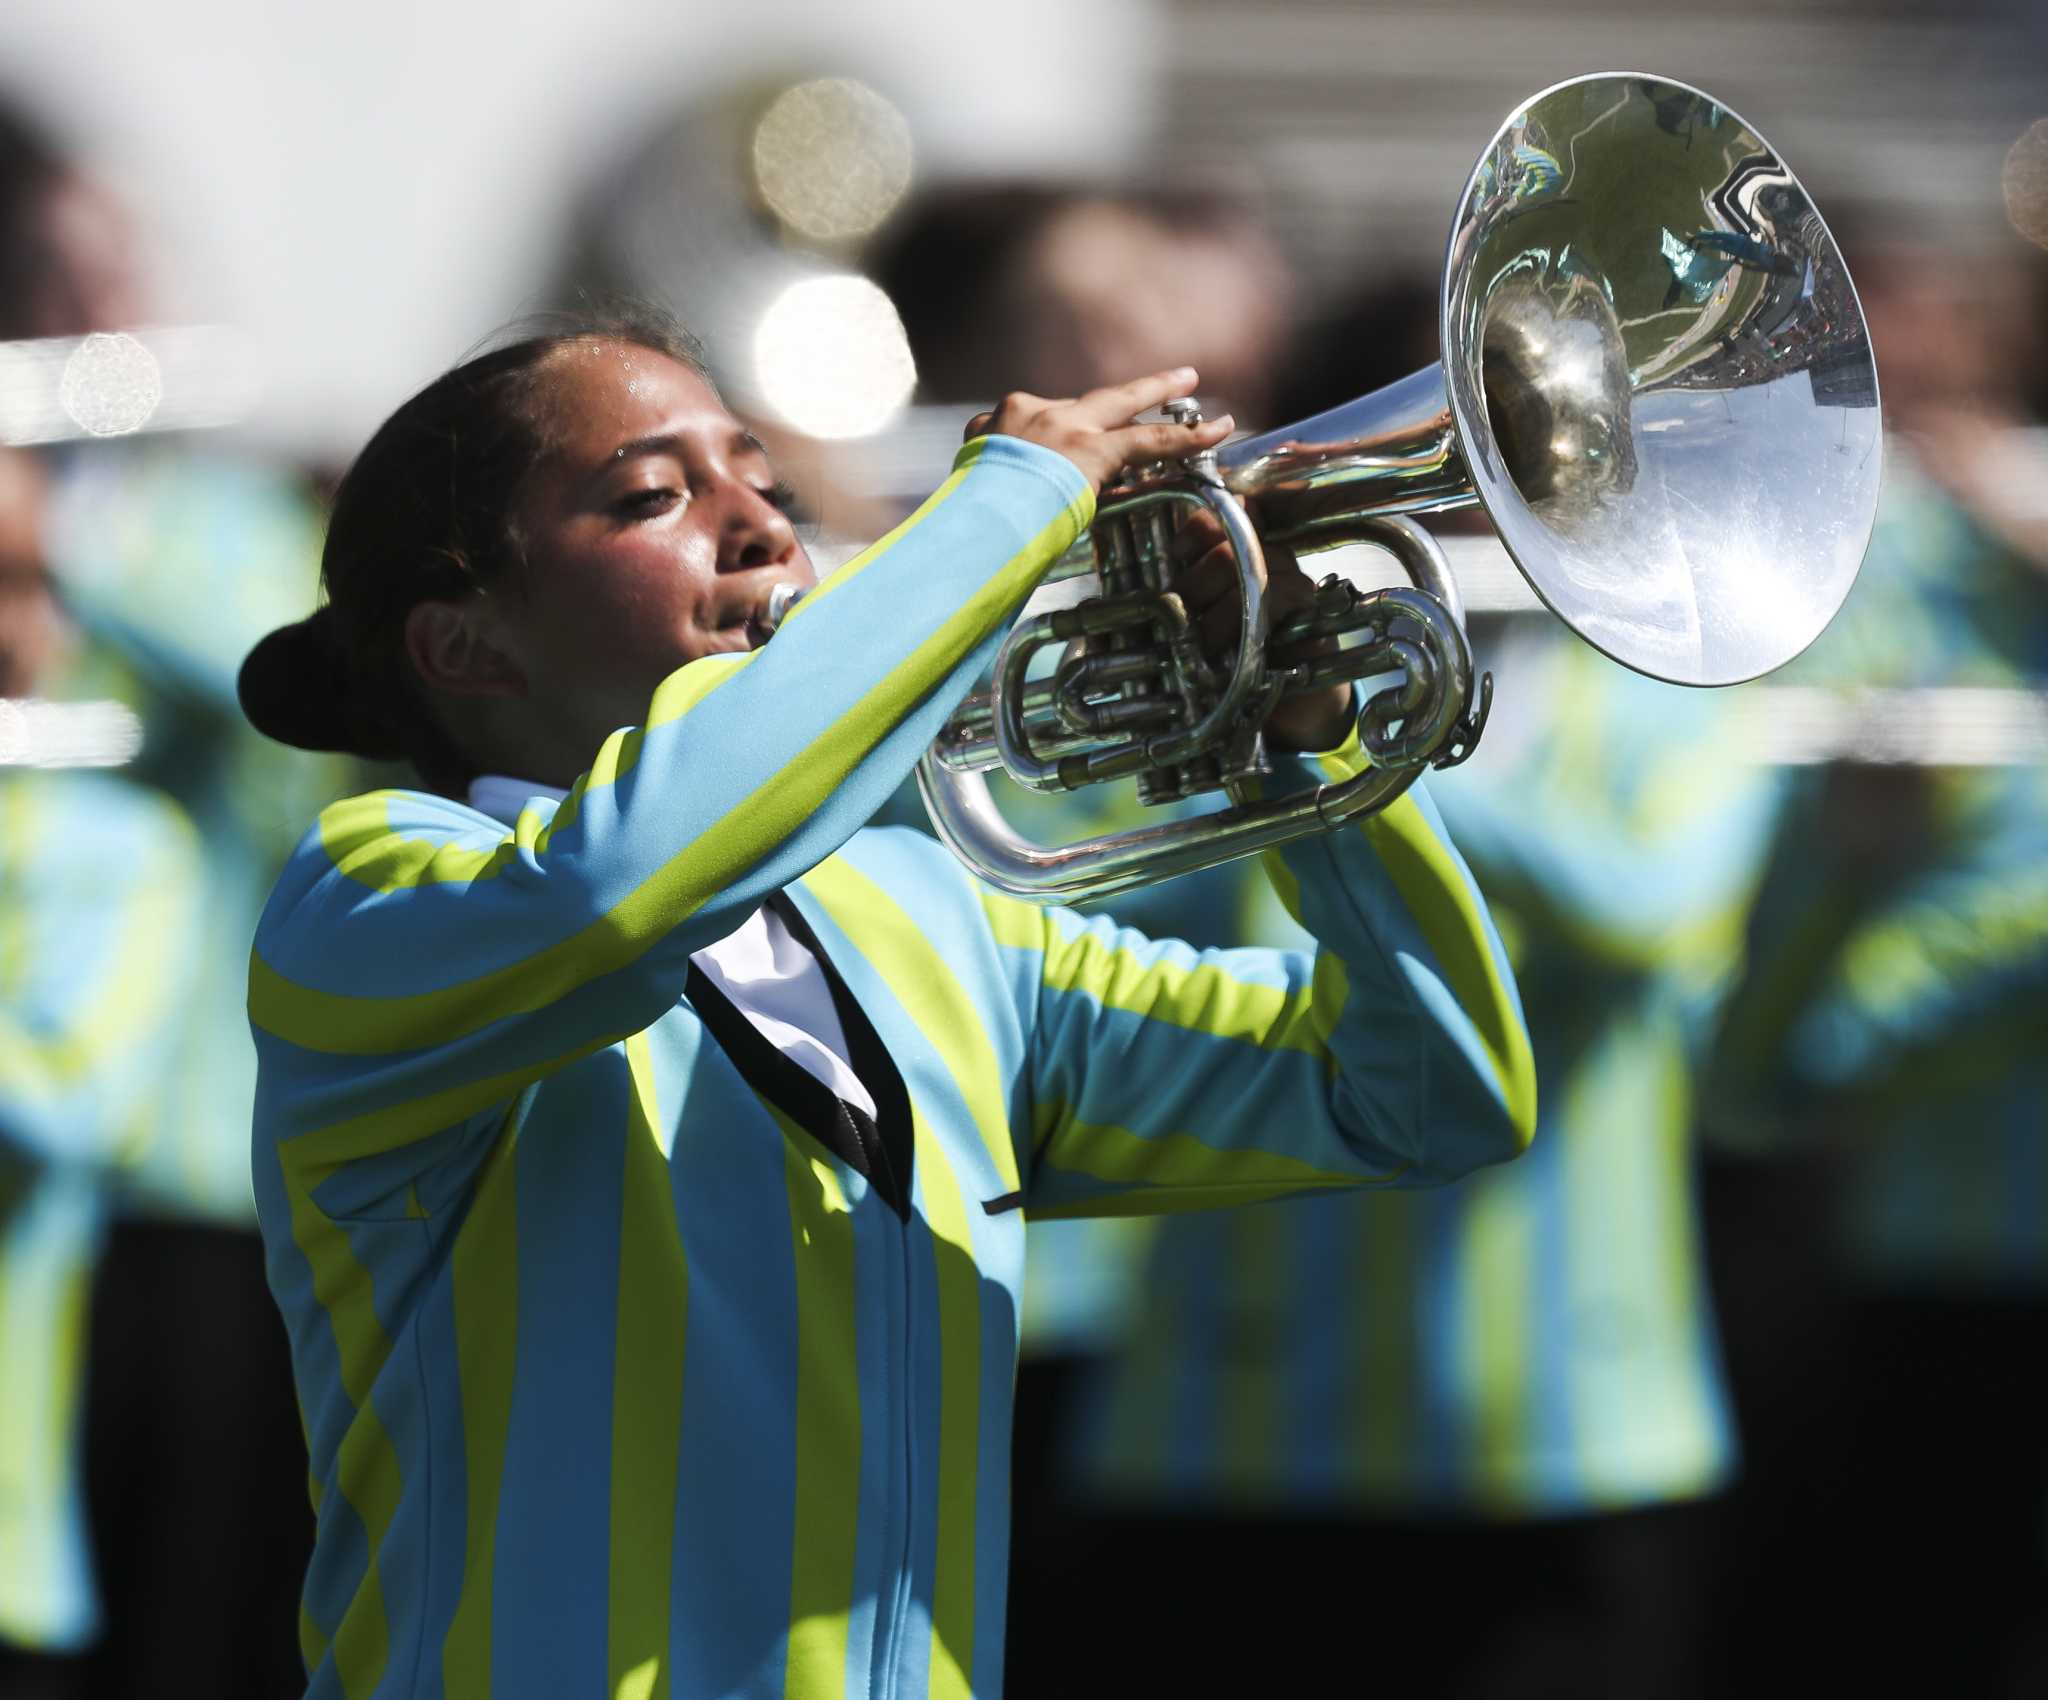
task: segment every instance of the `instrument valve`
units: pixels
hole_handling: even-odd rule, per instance
[[[1202,423],[1204,415],[1199,401],[1192,397],[1181,397],[1163,403],[1161,409],[1170,422],[1191,427]],[[1218,477],[1218,464],[1213,450],[1203,450],[1184,458],[1184,464],[1201,474],[1211,477]]]

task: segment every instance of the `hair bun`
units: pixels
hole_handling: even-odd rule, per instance
[[[308,618],[268,633],[247,656],[238,674],[238,697],[245,716],[258,731],[279,742],[312,751],[348,753],[372,760],[396,760],[404,753],[395,729],[360,711],[357,705],[359,687],[329,608],[322,608]]]

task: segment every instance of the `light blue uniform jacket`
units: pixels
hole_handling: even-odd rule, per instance
[[[115,1180],[143,1159],[157,1130],[175,1033],[198,957],[201,866],[191,829],[172,805],[137,787],[97,774],[0,768],[0,1641],[58,1652],[78,1649],[98,1631],[99,1609],[83,1527],[79,1430],[90,1280]]]
[[[1009,438],[971,443],[950,481],[904,527],[824,581],[762,650],[683,667],[559,805],[532,803],[512,828],[421,793],[383,792],[329,809],[281,880],[256,939],[250,998],[260,1062],[254,1158],[272,1281],[291,1334],[320,1517],[302,1624],[315,1695],[994,1695],[1001,1673],[1011,1391],[1027,1215],[1161,1211],[1448,1178],[1520,1150],[1531,1126],[1532,1071],[1511,979],[1477,894],[1425,798],[1273,864],[1318,953],[1203,953],[991,896],[918,835],[857,830],[907,774],[1037,578],[1090,518],[1092,495],[1067,461]],[[761,1055],[689,970],[689,956],[771,899],[812,936],[838,984],[849,1049],[880,1110],[868,1127]],[[1283,776],[1298,785],[1357,771],[1355,747]]]

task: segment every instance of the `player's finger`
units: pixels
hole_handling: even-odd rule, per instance
[[[1219,600],[1234,599],[1240,591],[1240,579],[1234,554],[1227,544],[1221,544],[1175,573],[1172,586],[1192,612],[1203,611]]]
[[[1012,434],[1026,423],[1042,414],[1050,407],[1062,404],[1028,392],[1014,391],[1001,396],[984,430]]]
[[[1172,538],[1169,548],[1169,558],[1178,563],[1188,563],[1194,561],[1225,540],[1227,535],[1220,519],[1209,508],[1197,508],[1188,512]]]
[[[1271,623],[1276,625],[1292,615],[1313,607],[1316,601],[1315,584],[1297,571],[1284,574],[1276,572],[1269,578],[1265,599]]]
[[[1201,645],[1205,653],[1215,657],[1236,652],[1242,624],[1238,599],[1229,596],[1210,605],[1195,621]]]
[[[1122,425],[1139,413],[1167,401],[1192,394],[1199,377],[1193,367],[1178,367],[1088,392],[1076,404],[1077,411],[1090,423],[1104,428]]]
[[[1192,427],[1169,422],[1127,426],[1103,431],[1102,436],[1124,466],[1147,460],[1182,457],[1220,443],[1234,428],[1234,422],[1228,414]]]

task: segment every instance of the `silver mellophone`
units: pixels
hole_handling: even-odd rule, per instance
[[[998,651],[991,689],[963,703],[920,763],[919,783],[938,834],[991,885],[1048,902],[1103,895],[1333,828],[1389,804],[1425,769],[1464,760],[1482,734],[1492,681],[1473,665],[1458,586],[1439,543],[1410,516],[1479,505],[1534,597],[1601,652],[1648,675],[1683,685],[1727,685],[1767,674],[1806,648],[1847,596],[1872,533],[1881,464],[1878,389],[1867,329],[1837,247],[1799,182],[1756,129],[1712,97],[1680,83],[1628,73],[1579,78],[1537,94],[1510,115],[1481,153],[1453,214],[1440,295],[1441,362],[1328,412],[1203,454],[1138,470],[1102,496],[1092,532],[1043,582],[1091,576],[1100,593],[1023,616]],[[1384,677],[1359,712],[1369,771],[1306,795],[1263,798],[1261,728],[1280,697],[1336,682]],[[998,766],[1021,786],[1049,792],[1129,777],[1147,802],[1220,792],[1220,809],[1061,847],[1030,842],[1001,815],[985,779]],[[1172,587],[1167,548],[1179,517],[1209,512],[1234,544],[1242,596],[1238,642],[1222,662],[1205,654]],[[1305,554],[1363,541],[1392,551],[1411,584],[1366,592],[1326,578],[1309,610],[1274,627],[1263,601],[1265,542]]]

